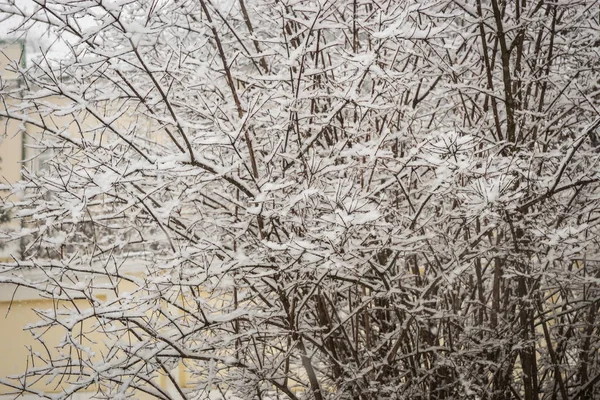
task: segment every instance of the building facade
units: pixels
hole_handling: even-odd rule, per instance
[[[11,379],[31,368],[40,368],[62,351],[61,343],[66,339],[65,330],[54,327],[44,333],[44,345],[34,338],[34,332],[27,329],[41,320],[44,313],[56,313],[73,306],[85,308],[91,306],[87,299],[77,299],[72,302],[63,302],[54,298],[42,297],[34,288],[7,283],[3,278],[0,270],[0,358],[0,399],[11,399],[19,396],[18,380]],[[35,136],[41,133],[35,125],[8,117],[7,108],[10,104],[0,103],[0,195],[3,214],[6,221],[1,224],[0,235],[0,262],[10,266],[25,248],[25,240],[14,240],[14,234],[24,229],[20,220],[11,218],[13,206],[21,200],[19,193],[13,190],[14,185],[24,177],[26,171],[44,175],[44,162],[48,156],[35,147]],[[0,41],[0,87],[14,91],[14,102],[19,101],[19,68],[25,67],[26,45],[20,41]],[[67,385],[61,377],[42,377],[36,381],[20,382],[28,390],[21,393],[27,399],[41,398],[44,394],[51,395],[61,393]],[[33,119],[44,118],[44,124],[55,124],[54,128],[76,130],[76,126],[60,126],[66,118],[59,116],[27,116]],[[187,376],[182,366],[176,366],[172,373],[179,383],[185,386]],[[176,398],[177,394],[165,376],[157,378],[157,383]],[[95,387],[72,395],[73,399],[86,399],[95,394]],[[99,291],[97,297],[100,302],[106,300],[112,293]],[[103,338],[96,335],[97,342],[88,345],[98,346],[99,353]],[[76,361],[78,354],[61,354]],[[135,393],[135,398],[150,398],[142,393]],[[73,329],[85,330],[91,328],[84,324]],[[63,100],[49,97],[49,101],[59,104]],[[89,118],[83,117],[83,123],[94,124]],[[41,272],[32,270],[30,279]],[[126,125],[132,123],[125,119],[121,123]],[[122,289],[127,290],[125,282]]]

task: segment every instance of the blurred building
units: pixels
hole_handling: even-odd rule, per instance
[[[45,335],[45,347],[34,339],[32,333],[24,328],[28,325],[37,323],[41,319],[39,311],[64,309],[72,304],[65,304],[55,299],[40,296],[35,289],[3,282],[0,274],[0,365],[0,400],[15,398],[15,389],[2,383],[7,377],[16,376],[27,369],[43,366],[51,352],[54,357],[60,350],[60,344],[64,339],[64,330],[52,327]],[[12,192],[11,187],[21,179],[25,168],[40,174],[44,173],[44,154],[30,147],[37,128],[23,121],[7,118],[5,110],[11,104],[0,102],[0,196],[2,209],[9,207],[19,200],[19,195]],[[26,47],[23,41],[0,41],[0,88],[14,90],[14,101],[18,102],[19,84],[19,68],[24,67],[26,58]],[[0,262],[9,263],[14,262],[12,255],[18,256],[22,250],[20,241],[7,242],[6,231],[17,232],[22,229],[20,221],[11,218],[10,212],[5,214],[6,221],[0,224]],[[36,391],[42,392],[50,395],[59,393],[65,388],[65,382],[59,377],[42,377],[36,381],[28,380],[27,387],[31,389],[31,393],[24,395],[25,400],[40,398]],[[175,375],[181,384],[185,385],[187,375],[179,365],[175,371]],[[89,392],[79,392],[72,396],[73,399],[88,399],[95,393],[92,387]],[[159,384],[177,397],[174,390],[170,386],[165,376],[158,378]],[[88,299],[75,299],[76,307],[90,307]],[[63,117],[53,115],[52,124],[60,124],[67,120]],[[112,294],[99,293],[98,298],[104,300]],[[142,393],[136,393],[135,398],[149,398]],[[84,325],[73,329],[89,329]],[[59,104],[61,99],[49,99]],[[97,343],[102,343],[102,338],[97,336]],[[67,356],[77,360],[77,354]],[[34,278],[39,271],[31,271]],[[124,125],[132,122],[123,120]],[[87,119],[87,123],[93,123]]]
[[[22,129],[18,129],[21,122],[9,119],[2,115],[6,105],[3,101],[0,106],[0,199],[5,203],[16,199],[10,195],[10,187],[22,178],[22,161],[26,159],[25,137]],[[10,42],[0,41],[0,89],[17,90],[19,81],[18,68],[25,65],[25,44],[21,41],[14,41]],[[0,243],[0,259],[5,260],[19,248],[17,243]],[[19,225],[14,222],[6,222],[2,225],[6,228],[18,229]],[[9,214],[0,210],[0,215],[5,219],[11,218]]]

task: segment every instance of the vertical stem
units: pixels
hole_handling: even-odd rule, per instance
[[[204,0],[199,0],[199,1],[208,21],[216,43],[220,58],[221,59],[228,83],[230,89],[235,103],[239,119],[243,117],[244,113],[234,82],[228,62],[219,36],[208,9]],[[247,127],[244,130],[244,135],[249,154],[252,171],[255,179],[258,180],[259,174],[251,138]],[[257,220],[260,238],[264,240],[264,226],[262,216],[258,214]]]
[[[481,4],[481,0],[477,0],[477,11],[480,19],[479,26],[479,34],[481,41],[483,56],[485,65],[484,66],[487,82],[488,89],[492,91],[494,90],[492,71],[493,66],[488,53],[489,52],[484,25],[483,16],[483,12]],[[496,131],[497,139],[501,141],[503,140],[503,135],[500,122],[496,100],[494,96],[488,96],[491,102],[495,125]]]
[[[240,7],[245,23],[250,34],[252,35],[254,34],[254,30],[250,19],[245,5],[244,0],[239,0]],[[261,56],[259,62],[264,71],[268,73],[268,66],[264,57],[265,56]],[[258,53],[262,53],[258,42],[254,37],[252,40],[256,50]]]
[[[502,65],[502,72],[504,88],[505,107],[507,122],[506,120],[507,127],[506,136],[508,141],[512,143],[516,143],[516,139],[515,135],[516,129],[514,112],[515,110],[512,87],[512,81],[510,67],[510,51],[507,44],[502,19],[502,13],[498,5],[497,0],[491,0],[494,18],[496,23],[497,35],[500,47],[500,54]]]

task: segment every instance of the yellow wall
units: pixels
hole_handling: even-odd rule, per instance
[[[16,63],[22,63],[25,56],[24,47],[21,42],[8,41],[4,42],[0,42],[0,76],[3,81],[8,80],[13,80],[18,78],[18,74],[15,70]]]
[[[18,289],[15,298],[11,300],[15,286],[0,283],[0,378],[4,379],[21,374],[33,365],[38,368],[47,365],[49,352],[53,358],[64,355],[75,363],[81,358],[73,346],[61,346],[68,332],[67,328],[56,326],[50,329],[38,328],[29,331],[24,328],[31,324],[37,324],[44,318],[35,311],[50,312],[52,316],[55,311],[66,311],[76,306],[81,311],[91,308],[89,300],[79,299],[72,302],[40,298],[36,292],[30,289]],[[91,351],[83,359],[90,355],[92,361],[100,361],[103,354],[107,353],[107,338],[99,331],[94,331],[95,320],[92,318],[73,326],[71,336],[82,348]],[[42,377],[37,380],[29,379],[26,386],[34,391],[42,391],[46,393],[58,393],[68,386],[68,377],[63,377],[59,374],[53,378]],[[0,400],[5,396],[12,399],[16,391],[10,387],[0,384]],[[157,384],[173,394],[174,389],[163,375],[156,379]],[[78,392],[78,398],[88,398],[96,393],[96,387],[92,386]],[[133,399],[148,399],[152,397],[141,392],[135,392]],[[37,341],[32,334],[42,334],[46,347]],[[96,297],[99,301],[106,302],[107,296],[103,294]],[[77,369],[75,368],[71,379],[77,380]],[[130,284],[122,284],[121,290],[129,288]],[[176,370],[171,373],[177,378],[179,374]],[[83,331],[86,335],[79,335]]]
[[[9,121],[8,119],[0,117],[0,183],[13,183],[18,181],[21,175],[20,168],[20,163],[22,159],[22,135],[19,128],[20,121]],[[10,66],[14,64],[11,60],[19,60],[23,51],[21,44],[17,43],[0,43],[0,84],[10,86],[15,85],[17,77],[16,73],[10,71]],[[4,105],[0,102],[0,111]]]
[[[44,367],[49,353],[55,357],[59,354],[58,345],[65,338],[66,330],[60,327],[54,327],[49,330],[43,329],[38,329],[32,332],[22,330],[27,325],[41,320],[34,310],[43,310],[64,309],[73,306],[66,303],[55,302],[47,299],[36,299],[34,300],[19,300],[12,302],[8,301],[0,302],[0,350],[4,361],[0,363],[0,377],[7,377],[19,374],[31,367]],[[33,389],[53,393],[59,392],[63,386],[60,376],[53,379],[42,378],[37,381],[29,381],[28,385]],[[90,329],[90,324],[86,323],[73,328],[73,334],[74,338],[80,339],[83,346],[91,346],[90,341],[78,335],[83,327],[85,331]],[[40,334],[44,331],[43,335],[47,348],[33,339],[33,332]],[[75,305],[84,309],[89,307],[89,303],[85,300],[76,300]],[[5,394],[15,391],[0,384],[0,394]],[[74,353],[66,353],[73,361],[77,361],[79,357]]]
[[[1,125],[0,128],[0,168],[1,184],[11,184],[16,182],[20,179],[21,175],[20,163],[22,159],[22,135],[18,130],[19,123],[16,121],[10,121],[0,118]]]
[[[21,162],[23,155],[23,135],[20,128],[24,128],[19,121],[10,120],[0,116],[0,185],[10,186],[21,179]],[[12,87],[16,86],[18,75],[9,69],[16,66],[14,60],[21,60],[24,52],[24,48],[20,43],[0,42],[0,84],[3,87]],[[0,259],[6,260],[10,255],[18,251],[18,243],[4,244],[4,248],[0,249]],[[10,189],[8,190],[0,190],[0,202],[13,202],[16,198],[10,195]],[[20,224],[14,220],[1,225],[2,229],[14,230],[19,228]],[[0,111],[4,111],[4,102],[0,102]],[[4,237],[0,235],[0,241]],[[5,100],[9,102],[10,98]]]

